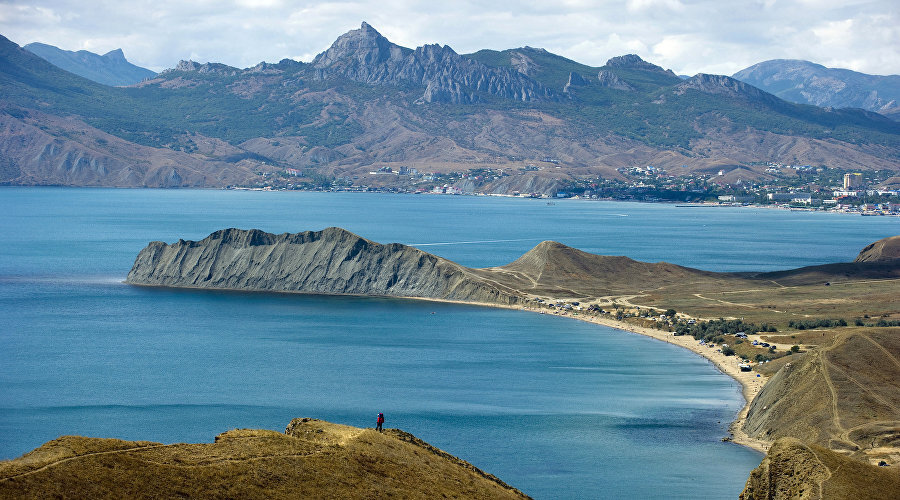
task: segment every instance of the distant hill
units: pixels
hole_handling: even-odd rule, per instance
[[[99,55],[85,50],[73,51],[63,50],[51,45],[36,42],[25,45],[23,48],[37,55],[60,68],[99,83],[111,86],[124,86],[131,85],[152,77],[157,74],[153,71],[134,65],[127,61],[121,49],[115,49],[103,55]]]
[[[336,424],[309,418],[295,418],[284,432],[245,429],[231,430],[216,436],[214,443],[173,444],[66,436],[51,441],[15,460],[0,462],[0,498],[241,498],[245,499],[316,498],[529,498],[522,493],[489,474],[399,429],[386,429],[382,432]]]
[[[734,78],[750,84],[788,101],[825,107],[840,108],[859,108],[879,113],[900,120],[900,75],[881,76],[866,74],[845,69],[830,68],[807,61],[779,59],[759,63],[733,74]]]
[[[311,182],[331,181],[378,187],[402,182],[402,176],[377,174],[378,169],[415,170],[422,174],[491,169],[495,174],[464,186],[468,192],[554,194],[573,183],[619,175],[615,169],[650,164],[677,175],[739,169],[746,179],[765,177],[765,161],[799,165],[828,165],[842,168],[900,170],[900,124],[873,112],[848,109],[828,109],[791,103],[727,76],[699,74],[686,80],[633,54],[611,58],[603,67],[591,67],[533,47],[459,54],[447,45],[428,45],[412,49],[392,43],[366,23],[340,36],[309,64],[287,59],[243,69],[218,63],[185,61],[131,88],[101,86],[50,65],[4,38],[0,45],[0,184],[222,187],[229,184],[260,186],[274,178],[302,175]]]
[[[865,247],[859,254],[854,262],[867,262],[892,261],[900,258],[900,236],[893,236],[875,242]]]

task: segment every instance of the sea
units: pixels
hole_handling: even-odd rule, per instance
[[[342,227],[374,241],[410,244],[470,267],[508,264],[543,240],[554,240],[593,253],[669,262],[714,271],[775,270],[850,260],[868,243],[900,233],[900,219],[752,208],[686,208],[673,205],[581,200],[542,200],[494,197],[345,193],[0,187],[0,459],[12,459],[63,434],[164,442],[212,442],[216,434],[235,428],[283,429],[294,417],[312,417],[360,427],[374,427],[377,413],[385,413],[387,427],[399,427],[497,476],[535,498],[735,498],[762,455],[721,439],[743,403],[739,385],[701,357],[671,345],[628,332],[549,315],[456,304],[381,298],[224,292],[136,287],[122,283],[138,252],[150,241],[198,240],[223,227],[256,228],[275,233]]]

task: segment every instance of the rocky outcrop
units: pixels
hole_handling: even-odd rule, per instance
[[[854,262],[878,262],[893,261],[900,258],[900,236],[893,236],[875,242],[867,246],[859,253]]]
[[[228,229],[215,232],[201,241],[179,241],[170,245],[162,242],[152,242],[139,253],[126,281],[131,284],[197,288],[409,297],[503,304],[516,304],[522,299],[521,295],[477,275],[467,268],[409,246],[395,243],[384,245],[367,240],[340,228],[330,228],[320,231],[276,235],[257,230]]]
[[[317,56],[312,63],[317,79],[325,79],[332,76],[341,76],[368,84],[413,85],[425,87],[421,102],[446,102],[458,104],[469,104],[479,101],[478,93],[527,102],[549,99],[556,97],[552,91],[526,76],[524,72],[501,68],[491,68],[481,63],[461,56],[448,46],[435,44],[422,46],[414,50],[401,47],[391,42],[366,23],[362,23],[360,29],[351,31],[338,38],[329,49]]]
[[[772,95],[753,86],[727,76],[706,74],[700,73],[675,86],[673,93],[680,96],[689,89],[697,90],[706,93],[726,96],[768,105],[777,108],[783,106],[783,101]]]
[[[564,87],[564,92],[568,93],[572,87],[576,87],[588,85],[589,81],[584,78],[579,74],[575,72],[570,72],[566,85]]]
[[[202,74],[214,74],[224,76],[236,76],[242,71],[237,68],[219,63],[205,63],[201,64],[191,60],[181,60],[175,68],[164,70],[161,74],[173,72],[196,72]]]
[[[671,70],[666,70],[661,67],[645,61],[634,53],[621,56],[613,57],[607,61],[605,66],[611,68],[633,69],[669,75],[678,78]]]
[[[621,90],[631,91],[635,90],[632,86],[620,79],[614,72],[607,70],[600,70],[597,75],[598,79],[598,84],[605,87]]]

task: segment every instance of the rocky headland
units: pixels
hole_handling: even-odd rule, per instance
[[[384,245],[363,238],[341,228],[328,228],[323,230],[276,235],[257,230],[228,229],[217,231],[200,241],[179,241],[170,245],[162,242],[153,242],[140,252],[126,280],[130,284],[177,287],[327,294],[345,294],[424,298],[498,304],[516,304],[523,298],[522,294],[479,276],[473,270],[415,248],[397,243]]]
[[[810,477],[802,480],[787,473],[754,472],[744,498],[821,498],[821,491],[853,491],[843,475],[805,466],[830,460],[839,468],[845,459],[864,471],[875,463],[900,464],[900,326],[900,311],[895,297],[900,296],[900,259],[894,258],[899,237],[886,238],[866,247],[854,262],[829,264],[768,273],[715,273],[667,263],[639,262],[626,257],[593,255],[556,242],[543,242],[509,265],[474,270],[406,245],[374,243],[338,227],[317,231],[276,235],[257,230],[225,229],[199,241],[152,242],[138,256],[126,282],[137,285],[254,291],[387,296],[463,302],[538,310],[618,327],[674,343],[709,358],[743,385],[748,403],[733,427],[735,441],[770,452],[763,464],[770,471],[787,462]],[[739,370],[740,359],[702,342],[689,335],[674,335],[676,327],[717,318],[735,318],[779,325],[778,334],[758,332],[766,347],[742,346],[746,357],[789,351],[771,364],[754,364],[755,373]],[[840,328],[820,328],[808,322],[833,317],[850,319]],[[737,348],[744,340],[720,331],[719,337]],[[666,308],[677,308],[679,318],[653,318]],[[769,446],[783,438],[800,439],[798,446]],[[853,498],[830,493],[824,498]],[[870,475],[880,482],[883,470]],[[889,480],[882,486],[895,488]]]

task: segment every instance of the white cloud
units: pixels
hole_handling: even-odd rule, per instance
[[[499,50],[527,45],[541,47],[587,65],[601,66],[608,58],[632,52],[654,63],[683,74],[702,72],[729,74],[760,61],[776,58],[796,58],[878,74],[900,74],[900,11],[893,0],[620,0],[614,1],[568,0],[557,2],[500,1],[485,5],[481,1],[425,2],[410,0],[349,0],[329,2],[302,0],[232,0],[228,3],[212,0],[88,0],[0,0],[0,33],[19,44],[39,41],[70,50],[85,49],[100,53],[121,47],[132,63],[158,70],[174,66],[181,58],[220,62],[241,67],[289,57],[310,60],[341,34],[367,21],[393,42],[410,47],[431,43],[447,44],[462,54],[484,48]]]

